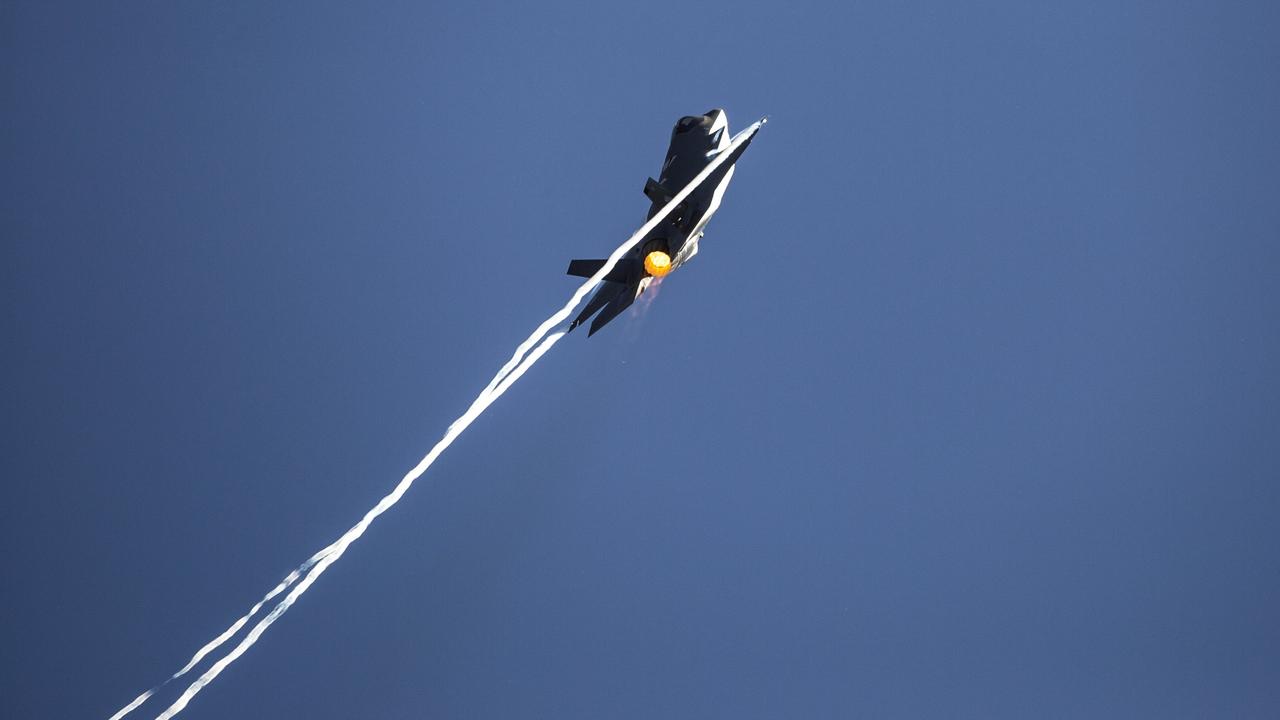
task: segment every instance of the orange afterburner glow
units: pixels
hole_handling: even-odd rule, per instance
[[[653,251],[647,255],[644,261],[644,266],[649,275],[660,278],[665,276],[671,271],[671,259],[665,252],[659,251]]]

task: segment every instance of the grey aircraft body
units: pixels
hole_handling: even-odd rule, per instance
[[[605,277],[592,297],[570,326],[570,331],[599,312],[591,324],[588,335],[593,334],[633,303],[654,281],[679,267],[695,255],[705,227],[718,208],[733,173],[735,163],[749,143],[750,139],[734,148],[734,155],[722,164],[661,222],[648,233]],[[674,126],[668,151],[658,180],[648,179],[643,192],[652,201],[647,218],[651,219],[730,144],[727,117],[723,109],[713,109],[702,115],[682,117]],[[607,261],[575,259],[570,262],[567,274],[591,278]]]

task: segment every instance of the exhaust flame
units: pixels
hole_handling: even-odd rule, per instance
[[[649,275],[658,278],[665,277],[672,269],[671,259],[664,251],[653,251],[646,256],[644,262],[644,266]]]

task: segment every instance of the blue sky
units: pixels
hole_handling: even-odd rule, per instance
[[[485,415],[268,634],[187,709],[182,718],[663,717],[1275,717],[1280,711],[1280,333],[1279,13],[1271,3],[547,3],[516,7],[489,4],[11,3],[0,9],[0,272],[4,409],[1,419],[0,709],[7,717],[104,717],[176,669],[287,572],[349,527],[429,448],[527,334],[577,287],[563,272],[568,258],[604,256],[644,220],[644,178],[657,172],[677,117],[724,106],[734,129],[769,113],[694,261],[668,280],[647,313],[566,338]]]

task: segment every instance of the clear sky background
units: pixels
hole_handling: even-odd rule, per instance
[[[697,259],[667,280],[647,314],[627,314],[594,338],[571,334],[485,415],[258,644],[191,705],[182,718],[1127,718],[1280,717],[1280,81],[1280,6],[1270,2],[816,3],[761,3],[5,3],[0,9],[0,352],[3,410],[0,437],[0,714],[13,718],[103,718],[175,670],[292,568],[347,529],[426,452],[525,336],[573,292],[567,259],[604,256],[644,220],[643,180],[658,171],[674,120],[724,106],[735,129],[767,113],[772,120],[746,154]],[[133,717],[154,717],[174,687]]]

